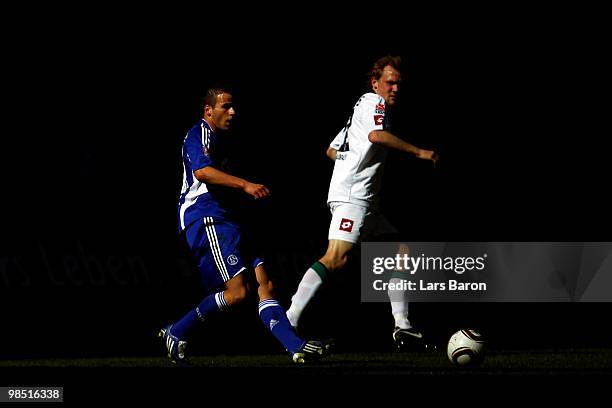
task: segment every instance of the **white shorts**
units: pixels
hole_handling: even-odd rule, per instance
[[[397,233],[397,231],[389,222],[386,218],[379,213],[358,205],[342,202],[330,202],[329,205],[332,215],[328,237],[329,240],[340,240],[355,243],[377,235]]]

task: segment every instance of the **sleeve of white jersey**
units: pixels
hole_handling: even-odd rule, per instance
[[[373,130],[383,130],[384,128],[386,107],[384,98],[381,97],[375,94],[368,94],[361,102],[357,108],[354,119],[358,120],[362,129],[363,129],[366,136]]]
[[[344,141],[345,132],[345,128],[343,128],[336,136],[332,141],[330,144],[330,147],[336,150],[338,150],[341,146]]]

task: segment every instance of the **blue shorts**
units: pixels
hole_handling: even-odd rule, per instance
[[[186,230],[185,235],[188,244],[199,268],[203,283],[209,289],[214,289],[222,286],[226,282],[246,269],[240,250],[240,241],[241,235],[239,227],[233,223],[226,220],[216,220],[211,217],[205,217],[190,225]],[[261,258],[255,258],[252,263],[254,267],[262,263]]]

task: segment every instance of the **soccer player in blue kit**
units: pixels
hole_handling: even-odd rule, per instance
[[[222,132],[230,128],[236,114],[231,93],[225,89],[214,88],[207,91],[204,100],[204,117],[190,129],[184,140],[182,151],[183,165],[183,184],[178,206],[179,218],[179,231],[184,234],[192,254],[197,262],[202,279],[210,294],[203,298],[197,306],[177,321],[164,327],[159,333],[166,345],[169,357],[173,363],[186,363],[185,349],[190,332],[212,314],[228,312],[247,297],[247,275],[253,267],[258,286],[259,314],[262,321],[290,354],[294,362],[301,363],[316,360],[323,354],[324,344],[314,340],[306,341],[298,337],[288,320],[284,311],[275,298],[273,285],[266,272],[262,260],[256,257],[248,263],[241,253],[241,231],[232,219],[230,212],[223,208],[217,195],[219,187],[239,190],[256,199],[266,198],[270,193],[266,186],[248,181],[220,170],[220,164],[223,159],[221,148],[225,138]]]

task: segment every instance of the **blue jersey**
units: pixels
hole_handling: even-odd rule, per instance
[[[220,170],[222,158],[214,154],[219,143],[218,135],[213,132],[205,120],[201,119],[200,123],[192,127],[188,132],[184,140],[182,151],[183,167],[183,183],[178,205],[179,221],[179,231],[181,232],[192,223],[205,217],[211,217],[215,219],[225,219],[226,212],[205,183],[198,180],[193,173],[198,170],[210,165]]]

